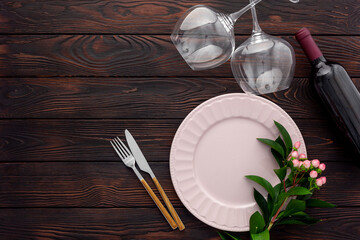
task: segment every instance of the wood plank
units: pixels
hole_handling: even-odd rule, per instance
[[[109,144],[109,140],[118,134],[122,138],[124,129],[129,129],[133,134],[139,143],[144,152],[150,161],[162,161],[167,162],[173,138],[176,131],[182,120],[178,119],[141,119],[117,120],[113,119],[103,120],[99,119],[91,120],[57,120],[36,119],[32,120],[0,120],[0,161],[10,162],[19,161],[95,161],[117,161],[117,156]],[[356,157],[337,134],[329,120],[324,119],[320,120],[312,119],[295,119],[304,137],[307,147],[308,154],[312,158],[317,158],[327,161],[357,161]]]
[[[238,1],[234,0],[225,1],[215,0],[183,1],[175,1],[167,0],[151,1],[137,0],[127,1],[123,0],[115,1],[106,0],[102,1],[87,0],[64,1],[54,0],[50,1],[9,0],[0,3],[0,14],[1,18],[0,33],[7,33],[110,33],[115,34],[119,33],[132,34],[170,34],[176,22],[187,9],[197,4],[204,4],[215,8],[225,13],[230,13],[245,6],[249,2],[245,0]],[[344,1],[338,0],[320,0],[315,2],[310,0],[304,0],[295,5],[287,1],[282,1],[264,1],[257,6],[259,20],[263,29],[271,34],[293,34],[301,27],[309,27],[314,34],[360,34],[359,15],[359,0]],[[235,33],[250,34],[252,26],[251,14],[244,14],[235,26]]]
[[[225,64],[215,69],[204,71],[193,71],[188,67],[171,42],[168,36],[161,35],[155,36],[133,35],[23,35],[19,36],[0,36],[0,76],[36,76],[40,77],[51,76],[191,76],[232,77],[229,61]],[[360,76],[360,36],[347,37],[343,36],[317,36],[316,40],[326,57],[342,63],[352,77]],[[292,36],[282,37],[289,41],[295,48],[297,65],[295,75],[297,77],[309,77],[310,65],[303,52]],[[245,35],[235,38],[238,44],[246,39]]]
[[[6,78],[0,80],[0,118],[131,118],[183,118],[193,109],[201,103],[213,97],[223,94],[240,92],[242,91],[234,79],[230,78],[199,78],[55,78]],[[323,118],[327,117],[326,113],[308,79],[294,79],[290,89],[274,94],[265,95],[265,97],[279,105],[294,118]],[[360,78],[353,78],[354,83],[360,88]]]
[[[132,170],[128,168],[120,161],[112,162],[55,163],[1,163],[0,168],[1,179],[0,184],[0,207],[123,207],[156,207],[148,194],[136,177]],[[337,162],[327,162],[327,168],[324,173],[328,180],[327,184],[319,191],[315,192],[314,197],[328,201],[341,206],[360,206],[360,168],[355,167],[353,163]],[[152,168],[172,203],[178,207],[182,206],[173,188],[170,176],[168,163],[151,163]],[[146,173],[143,176],[148,180],[153,189],[157,189]],[[351,184],[349,184],[349,176],[351,176]]]
[[[133,209],[49,209],[2,209],[0,213],[0,234],[6,239],[23,239],[27,238],[36,239],[157,239],[195,239],[193,240],[201,239],[218,240],[217,230],[206,225],[193,217],[189,212],[184,209],[179,209],[179,213],[187,228],[181,232],[177,230],[171,230],[157,209],[139,208]],[[271,230],[271,235],[272,239],[283,240],[296,240],[313,239],[315,235],[317,240],[335,240],[339,239],[346,240],[356,240],[360,232],[360,208],[340,208],[327,210],[319,209],[311,211],[311,215],[319,218],[323,218],[323,221],[311,226],[289,225]],[[249,240],[249,232],[238,234],[244,240]]]
[[[6,78],[0,80],[0,118],[126,118],[183,118],[193,109],[201,103],[213,97],[223,94],[240,92],[242,91],[234,79],[230,78],[199,78],[55,78]],[[294,118],[329,118],[308,79],[294,79],[292,85],[288,90],[273,94],[263,96],[280,106]],[[360,78],[353,78],[355,84],[360,90]]]

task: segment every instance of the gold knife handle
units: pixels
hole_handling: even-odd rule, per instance
[[[158,198],[152,190],[145,180],[146,179],[142,179],[140,180],[143,185],[155,203],[172,228],[172,229],[176,229],[177,228],[177,224],[176,223],[173,219],[169,213]]]
[[[178,215],[176,211],[172,205],[166,194],[160,184],[156,177],[155,177],[153,178],[152,178],[155,184],[163,199],[170,212],[176,223],[180,231],[184,230],[185,228],[184,224],[183,223]]]

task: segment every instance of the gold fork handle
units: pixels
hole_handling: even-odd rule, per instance
[[[163,205],[155,194],[145,180],[146,179],[142,179],[140,180],[143,185],[155,203],[172,228],[172,229],[176,229],[177,228],[177,224],[176,223],[173,219],[169,213]]]
[[[155,184],[163,199],[171,214],[175,221],[178,226],[179,230],[181,231],[185,229],[185,227],[183,223],[171,203],[163,189],[156,177],[155,177],[153,178],[152,178]]]

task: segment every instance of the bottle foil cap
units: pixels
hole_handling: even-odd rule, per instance
[[[322,56],[324,56],[323,55],[319,48],[313,39],[310,32],[307,28],[301,28],[295,35],[296,39],[300,44],[305,53],[310,61],[313,61],[318,58]]]

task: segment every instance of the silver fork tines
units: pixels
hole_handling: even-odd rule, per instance
[[[127,166],[132,168],[135,164],[135,159],[132,155],[129,150],[121,140],[119,137],[117,137],[110,141],[110,142],[117,153],[118,155],[124,163]]]
[[[143,178],[139,172],[136,168],[135,163],[135,159],[130,151],[126,146],[121,140],[119,137],[117,137],[110,141],[110,142],[113,147],[120,158],[124,163],[126,166],[132,168],[135,173],[140,180],[143,179]]]

